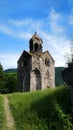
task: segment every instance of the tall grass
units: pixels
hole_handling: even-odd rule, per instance
[[[10,106],[12,110],[14,117],[16,125],[17,130],[73,130],[73,127],[71,122],[71,118],[69,114],[70,110],[69,91],[69,89],[64,87],[60,87],[62,88],[49,89],[42,91],[33,92],[27,93],[17,93],[9,95],[8,95],[10,103]]]
[[[6,124],[5,125],[6,121],[5,118],[4,105],[4,100],[3,96],[0,95],[0,130],[6,130],[5,126]]]

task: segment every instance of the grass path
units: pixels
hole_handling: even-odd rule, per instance
[[[6,118],[6,129],[9,130],[16,130],[15,127],[14,120],[9,106],[9,101],[7,97],[8,96],[4,96],[4,105]]]

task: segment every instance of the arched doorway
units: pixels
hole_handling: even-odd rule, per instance
[[[33,91],[40,90],[41,88],[41,75],[39,70],[37,69],[36,69],[32,71],[31,74],[30,82],[31,86],[30,84],[30,90]]]
[[[36,69],[35,72],[35,79],[36,77],[35,81],[36,85],[36,90],[40,90],[41,88],[41,76],[40,71]]]

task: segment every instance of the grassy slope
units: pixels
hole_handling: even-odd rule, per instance
[[[72,124],[71,123],[71,118],[69,114],[70,110],[69,94],[69,90],[68,88],[60,87],[62,88],[50,89],[42,91],[33,92],[29,93],[17,93],[9,95],[8,95],[10,103],[11,108],[13,113],[16,125],[17,130],[49,130],[72,130],[73,128]]]
[[[6,126],[5,122],[6,123],[4,110],[4,100],[3,96],[0,95],[0,130],[6,130],[5,124]]]

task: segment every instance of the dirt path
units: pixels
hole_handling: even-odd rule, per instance
[[[15,130],[15,126],[13,117],[11,111],[9,107],[9,101],[7,97],[5,95],[4,98],[4,105],[6,118],[6,129],[9,130]]]

